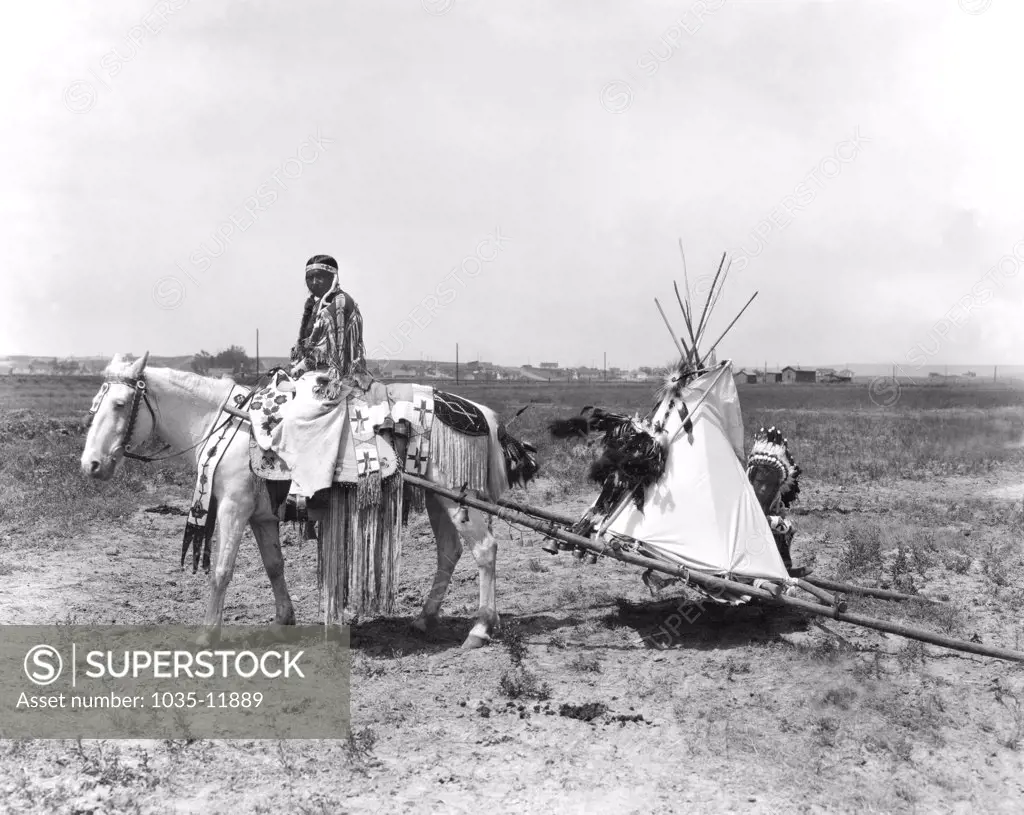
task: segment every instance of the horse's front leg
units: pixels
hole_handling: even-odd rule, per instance
[[[199,645],[204,646],[216,643],[220,635],[226,591],[233,575],[234,566],[244,528],[254,510],[254,502],[252,498],[236,498],[228,496],[218,505],[216,522],[219,529],[218,544],[215,555],[215,560],[210,578],[210,594],[204,624],[206,629],[199,639]]]

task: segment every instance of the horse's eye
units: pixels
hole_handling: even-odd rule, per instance
[[[124,408],[126,404],[124,400],[116,400],[115,399],[114,404],[115,409],[120,409]]]

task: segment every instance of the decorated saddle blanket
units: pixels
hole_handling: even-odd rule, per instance
[[[452,429],[462,434],[476,436],[489,434],[489,429],[485,416],[477,405],[461,397],[441,391],[434,390],[435,414],[439,420]]]
[[[396,450],[376,432],[390,418],[394,423],[404,419],[409,423],[409,440],[406,452],[405,470],[425,475],[429,461],[429,441],[434,411],[433,389],[429,386],[372,384],[366,391],[355,385],[345,388],[336,401],[325,402],[314,392],[320,372],[312,372],[294,380],[280,370],[269,383],[255,393],[249,407],[252,428],[250,459],[253,472],[258,476],[270,480],[291,480],[293,492],[309,497],[334,483],[356,484],[368,476],[388,477],[398,469]]]

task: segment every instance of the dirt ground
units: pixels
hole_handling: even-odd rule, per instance
[[[459,649],[476,609],[477,575],[470,554],[459,564],[443,611],[446,625],[436,640],[414,636],[407,630],[428,589],[436,556],[425,516],[417,516],[406,535],[398,617],[357,621],[352,630],[352,737],[347,741],[96,742],[8,741],[0,743],[0,807],[9,812],[300,812],[589,812],[646,813],[1024,812],[1024,674],[1015,664],[950,651],[831,621],[751,608],[686,613],[693,622],[678,622],[680,590],[672,586],[653,599],[636,570],[614,562],[590,564],[540,551],[538,535],[499,525],[499,600],[504,636],[478,652]],[[176,567],[183,517],[145,512],[160,503],[184,507],[187,489],[156,488],[128,522],[52,543],[42,558],[22,557],[0,584],[0,614],[6,623],[199,623],[206,603],[205,578]],[[948,508],[965,497],[994,516],[1021,503],[1024,472],[1006,468],[991,476],[907,482],[854,490],[828,484],[805,484],[794,550],[797,561],[813,556],[816,573],[831,576],[842,553],[841,526],[869,516],[886,523],[911,524],[913,512],[950,516],[943,529],[966,552],[980,552],[987,535],[1005,534],[998,525],[964,521]],[[910,611],[895,603],[851,599],[851,610],[975,636],[987,643],[1020,648],[1024,626],[1009,596],[994,596],[977,559],[961,573],[935,563],[918,576],[917,588],[951,613]],[[226,620],[236,623],[269,623],[274,612],[270,589],[254,543],[247,533],[227,601]],[[286,574],[300,623],[317,622],[316,549],[287,527]],[[525,499],[576,516],[590,499],[559,497],[556,486],[541,480]]]

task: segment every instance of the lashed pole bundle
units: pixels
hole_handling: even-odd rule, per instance
[[[500,506],[457,492],[439,487],[426,480],[407,473],[404,477],[406,481],[434,492],[457,503],[478,509],[499,518],[534,530],[548,537],[565,542],[573,546],[629,564],[656,571],[698,586],[712,595],[726,593],[745,595],[770,603],[845,622],[956,650],[1013,661],[1024,662],[1024,652],[955,639],[914,627],[842,611],[833,606],[809,602],[786,596],[774,594],[766,589],[704,574],[619,549],[572,533],[560,527],[560,520],[542,520],[528,516],[511,508],[508,504]]]
[[[760,292],[755,292],[706,353],[701,354],[699,347],[723,288],[731,266],[731,260],[726,265],[726,253],[723,254],[709,290],[697,326],[693,326],[693,313],[689,298],[689,284],[685,264],[685,254],[680,240],[680,250],[683,254],[684,272],[684,281],[687,287],[687,294],[685,298],[681,295],[677,282],[672,283],[683,318],[689,342],[687,346],[686,337],[677,334],[672,328],[659,301],[655,297],[655,303],[681,357],[681,362],[687,364],[694,372],[704,367],[718,346]]]

